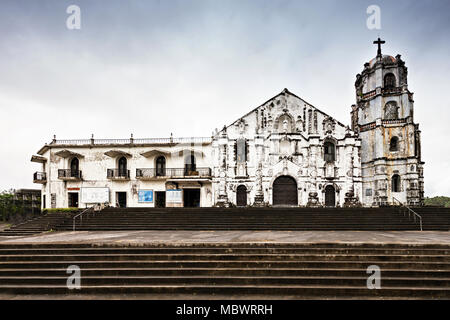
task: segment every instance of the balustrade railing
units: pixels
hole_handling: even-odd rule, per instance
[[[107,169],[107,178],[110,179],[130,179],[130,170],[120,169]]]
[[[44,172],[35,172],[33,175],[33,180],[36,181],[45,181],[47,180],[46,173]]]
[[[387,87],[385,88],[381,88],[381,94],[389,94],[402,93],[403,91],[403,87]],[[376,90],[372,90],[360,95],[361,99],[364,100],[368,99],[377,95],[377,90],[375,89]]]
[[[382,88],[382,93],[385,94],[400,93],[404,90],[403,89],[402,87],[384,87],[386,88]]]
[[[154,168],[140,168],[136,169],[136,178],[141,179],[162,177],[171,178],[196,177],[211,177],[212,173],[211,168],[194,168],[188,167],[190,168],[162,168],[158,169]]]
[[[82,171],[78,170],[66,169],[58,169],[58,178],[61,179],[66,179],[70,178],[75,179],[81,179],[82,177]]]
[[[169,143],[181,144],[192,143],[197,144],[212,143],[212,137],[183,137],[181,138],[148,138],[136,139],[132,138],[126,139],[77,139],[69,140],[71,139],[60,140],[54,139],[51,144],[54,145],[74,145],[78,146],[83,145],[116,145],[139,144],[171,144]]]

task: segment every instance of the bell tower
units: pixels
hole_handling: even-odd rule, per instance
[[[378,206],[402,203],[415,206],[423,205],[423,163],[421,157],[421,145],[419,125],[414,122],[414,105],[413,94],[408,90],[407,73],[407,68],[400,55],[394,57],[382,54],[381,45],[386,42],[379,38],[374,42],[378,47],[377,56],[365,64],[362,73],[357,75],[355,84],[357,104],[352,106],[351,117],[353,130],[358,133],[361,140],[361,151],[363,194],[363,204],[369,206]]]

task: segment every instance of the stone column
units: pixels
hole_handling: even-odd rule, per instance
[[[311,181],[310,183],[311,187],[309,192],[308,197],[307,207],[316,207],[320,206],[317,189],[317,146],[313,145],[311,145],[310,150],[311,150],[309,166],[309,174]]]
[[[261,207],[265,205],[263,187],[262,182],[263,174],[262,172],[263,168],[262,164],[264,160],[264,141],[262,136],[257,135],[255,138],[255,146],[257,155],[256,166],[257,164],[257,169],[255,173],[255,178],[256,192],[254,202],[254,206]]]
[[[228,138],[225,126],[219,140],[219,188],[218,199],[216,205],[220,207],[229,207],[229,203],[227,193],[227,150]]]

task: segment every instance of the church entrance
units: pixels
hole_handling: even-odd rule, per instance
[[[335,189],[332,185],[328,185],[325,189],[325,206],[330,207],[335,207],[336,203],[335,194]]]
[[[243,207],[247,206],[247,190],[246,186],[242,185],[241,185],[237,187],[237,206],[239,207]]]
[[[298,206],[298,200],[297,183],[292,177],[288,176],[281,176],[276,179],[273,184],[273,205],[293,205]]]

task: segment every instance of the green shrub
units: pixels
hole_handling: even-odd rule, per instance
[[[424,202],[425,206],[435,206],[450,207],[450,197],[440,196],[435,196],[437,197],[428,198],[428,197],[424,199]]]
[[[78,208],[50,208],[48,209],[44,209],[43,212],[44,214],[49,213],[65,213],[78,212],[81,210]]]

